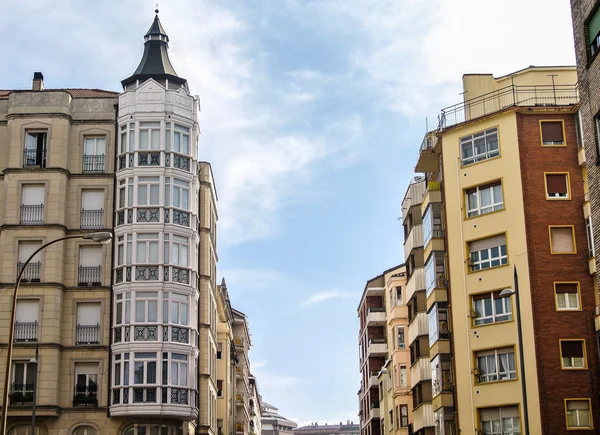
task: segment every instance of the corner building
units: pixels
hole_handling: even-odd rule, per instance
[[[190,95],[186,80],[176,75],[168,56],[168,38],[157,16],[145,36],[144,55],[133,75],[122,81],[124,91],[119,98],[117,125],[115,239],[111,364],[110,418],[122,421],[116,433],[126,435],[159,435],[194,434],[197,427],[210,427],[210,390],[200,387],[199,366],[199,331],[203,322],[208,323],[199,309],[201,275],[199,269],[200,221],[198,200],[200,188],[198,156],[198,98]],[[201,403],[208,405],[199,413]]]

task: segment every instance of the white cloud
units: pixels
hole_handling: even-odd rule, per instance
[[[277,288],[285,278],[282,274],[274,270],[268,269],[254,269],[235,268],[231,269],[224,269],[219,271],[219,275],[225,279],[229,291],[237,292],[240,291],[246,291],[269,290]]]
[[[306,307],[317,304],[322,303],[329,300],[336,299],[346,299],[352,296],[350,293],[343,292],[336,290],[332,290],[334,291],[329,291],[316,293],[312,295],[307,299],[300,304],[300,307]]]

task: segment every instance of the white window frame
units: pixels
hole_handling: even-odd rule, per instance
[[[460,153],[462,166],[467,166],[482,161],[499,156],[499,149],[498,128],[494,127],[489,129],[482,131],[460,138]],[[477,154],[475,152],[475,141],[482,138],[484,138],[485,152]],[[470,144],[472,156],[468,157],[465,157],[463,151],[463,145]],[[495,135],[496,139],[494,143],[493,139],[488,142],[488,137],[491,138]]]
[[[160,122],[150,121],[152,122],[140,122],[139,127],[139,141],[138,150],[160,150],[160,137],[161,127]]]
[[[467,190],[475,189],[475,192],[469,193],[465,192],[465,199],[467,211],[467,218],[474,217],[490,213],[496,211],[504,210],[502,184],[496,184],[492,182],[485,185],[494,184],[494,185],[481,190],[479,186]],[[489,190],[490,192],[491,204],[482,207],[482,193]],[[469,200],[473,197],[473,201]],[[473,207],[471,203],[475,203]]]
[[[137,182],[137,206],[160,206],[160,176],[144,176],[142,177],[138,177]]]
[[[84,146],[84,150],[83,154],[89,156],[95,156],[106,155],[106,136],[101,136],[87,135],[83,137]],[[91,145],[92,150],[88,154],[88,145]]]
[[[131,292],[125,292],[124,294],[120,293],[115,295],[115,307],[114,320],[115,326],[123,325],[127,325],[131,323]]]
[[[396,329],[396,338],[397,348],[400,349],[406,349],[406,330],[404,326],[397,326]],[[401,336],[402,338],[402,343],[400,340]]]
[[[544,175],[546,179],[545,181],[546,183],[546,192],[547,198],[552,199],[564,199],[569,198],[570,194],[569,190],[570,188],[570,181],[568,173],[548,173]],[[549,192],[548,185],[547,176],[550,175],[559,175],[564,176],[567,190],[565,193],[553,193]]]
[[[135,291],[135,313],[134,318],[136,324],[140,323],[152,323],[154,324],[158,322],[158,291]]]
[[[168,368],[167,385],[180,388],[190,388],[190,380],[188,356],[187,355],[173,352],[168,352]],[[174,380],[174,375],[176,375],[176,379]]]
[[[470,257],[469,262],[471,271],[480,271],[508,264],[507,247],[506,240],[503,245],[496,246],[477,251],[470,251]],[[484,252],[487,258],[483,259],[482,258]],[[474,259],[474,254],[477,254],[477,259]],[[490,264],[485,267],[482,266],[488,263]],[[500,264],[491,264],[497,262]]]
[[[487,421],[481,420],[481,431],[482,435],[514,435],[521,434],[520,423],[520,417],[502,417],[502,407],[496,408],[499,412],[499,420],[491,420]],[[494,431],[493,429],[494,425],[494,421],[498,421],[500,428],[500,432]],[[505,423],[510,422],[511,428],[504,431]],[[486,430],[486,426],[490,428]],[[489,422],[489,425],[484,424]]]
[[[478,379],[478,383],[486,383],[497,382],[516,379],[516,362],[514,349],[506,348],[496,349],[492,351],[476,352],[476,365],[479,372]],[[500,358],[504,355],[508,355],[508,364],[510,368],[511,361],[510,357],[512,354],[512,364],[513,368],[505,371],[500,371]],[[492,360],[494,364],[494,369],[487,370],[488,361]],[[485,367],[481,362],[485,360]]]
[[[173,131],[174,136],[173,145],[173,151],[179,153],[179,154],[190,155],[190,128],[175,123]],[[187,151],[184,146],[184,145],[187,141]],[[178,142],[179,138],[179,146],[177,146]]]
[[[159,255],[159,233],[136,233],[136,264],[158,264],[160,260]],[[155,255],[152,254],[154,250]]]
[[[156,352],[134,352],[133,357],[133,364],[131,364],[132,375],[131,377],[132,385],[151,385],[153,386],[158,385],[158,381],[159,377],[158,370],[159,367]],[[142,377],[141,382],[136,381],[136,369],[141,366],[142,370]],[[149,369],[154,363],[154,380],[152,383],[149,375],[150,373]]]
[[[512,320],[512,305],[510,297],[495,298],[493,292],[488,293],[491,303],[491,313],[487,312],[485,303],[484,301],[489,298],[475,300],[472,298],[479,295],[473,295],[471,300],[473,311],[478,314],[472,318],[475,326],[479,326],[484,325],[509,321]],[[496,301],[502,300],[503,312],[499,313],[497,311]],[[481,307],[481,314],[478,308],[479,304]],[[499,319],[499,317],[507,317],[505,318]]]

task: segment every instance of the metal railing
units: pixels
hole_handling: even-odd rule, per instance
[[[15,321],[15,327],[14,342],[33,342],[37,341],[37,331],[38,323],[37,321],[29,322],[23,322]]]
[[[83,154],[83,165],[82,172],[87,173],[103,173],[105,168],[105,154],[99,155],[91,155]]]
[[[22,204],[20,212],[20,224],[42,224],[43,222],[44,204],[34,205],[28,205]]]
[[[511,85],[443,109],[438,118],[438,130],[442,130],[451,126],[467,121],[476,119],[502,110],[509,107],[520,106],[535,106],[539,107],[554,106],[565,106],[577,104],[579,100],[578,91],[578,85]]]
[[[32,262],[28,264],[21,278],[23,282],[40,282],[41,270],[41,262]],[[23,268],[24,262],[17,262],[17,273],[20,273],[21,269]]]
[[[103,228],[103,209],[89,210],[81,209],[81,215],[80,228]]]
[[[73,398],[73,407],[86,406],[97,407],[98,405],[97,392],[98,388],[96,383],[92,383],[89,385],[76,385]]]
[[[101,276],[102,268],[99,264],[98,266],[79,266],[78,279],[78,286],[97,286],[101,285]]]
[[[46,166],[46,149],[44,148],[42,149],[25,149],[24,152],[23,167],[27,168],[28,167],[36,167],[38,166],[42,168]]]
[[[11,383],[11,392],[9,396],[10,400],[10,404],[15,405],[24,405],[33,403],[35,388],[35,383]]]
[[[91,325],[87,325],[77,324],[76,329],[76,345],[91,344],[99,344],[100,342],[99,338],[100,334],[100,324]]]

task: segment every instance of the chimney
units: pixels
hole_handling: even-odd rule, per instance
[[[44,88],[43,74],[40,72],[34,72],[34,74],[32,88],[33,91],[42,91]]]

